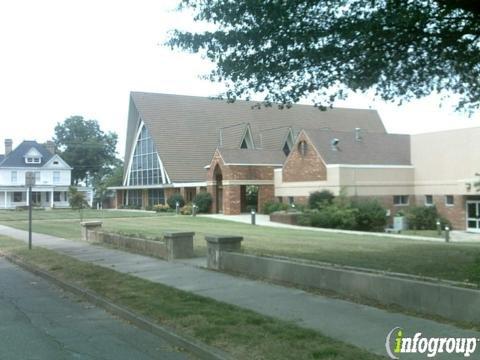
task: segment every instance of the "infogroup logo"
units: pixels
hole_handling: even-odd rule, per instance
[[[413,337],[406,337],[402,328],[398,327],[394,327],[387,335],[385,345],[388,356],[392,359],[399,359],[400,354],[409,354],[413,353],[424,354],[429,358],[433,358],[439,354],[445,353],[450,354],[463,354],[464,357],[470,357],[475,351],[480,340],[476,338],[458,338],[430,337],[432,338],[423,337],[421,332],[415,333]]]

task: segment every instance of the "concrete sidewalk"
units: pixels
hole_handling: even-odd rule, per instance
[[[369,232],[349,230],[331,229],[294,225],[286,224],[270,221],[269,215],[261,214],[256,214],[256,225],[273,227],[278,228],[293,229],[306,231],[312,231],[328,233],[334,233],[352,235],[358,235],[374,237],[384,237],[408,240],[419,240],[435,242],[445,242],[444,238],[440,237],[433,237],[410,235],[385,233],[379,232]],[[450,232],[450,242],[469,242],[480,243],[480,233],[469,233],[465,231],[455,230]],[[240,223],[251,224],[251,215],[249,214],[232,215],[214,214],[202,214],[198,216],[211,218],[221,220],[231,221]]]
[[[386,311],[372,307],[312,294],[304,291],[246,279],[211,271],[198,267],[198,260],[169,262],[77,241],[68,240],[41,234],[33,234],[33,246],[40,246],[77,259],[138,277],[251,310],[272,317],[291,322],[302,327],[316,330],[330,337],[361,347],[378,354],[386,356],[385,343],[386,336],[393,328],[398,326],[404,329],[405,336],[411,336],[420,331],[425,337],[473,337],[480,338],[480,333],[466,330],[424,319]],[[28,232],[0,225],[0,234],[26,241]],[[452,353],[437,357],[437,359],[449,359],[456,358]],[[402,354],[402,358],[410,359],[414,357]],[[425,354],[417,358],[425,359]]]

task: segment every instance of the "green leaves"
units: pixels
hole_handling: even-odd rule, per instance
[[[55,134],[54,141],[63,159],[73,168],[72,173],[72,180],[76,185],[80,181],[84,180],[88,177],[95,177],[112,167],[119,161],[116,158],[116,147],[118,136],[113,132],[104,133],[96,120],[86,120],[81,116],[73,116],[66,119],[61,125],[59,122],[55,128]]]
[[[229,90],[223,95],[230,99],[248,97],[255,93],[265,94],[265,101],[286,104],[298,102],[302,97],[310,97],[321,108],[331,104],[347,90],[362,91],[372,90],[384,100],[400,102],[425,96],[431,93],[448,91],[459,94],[458,108],[469,111],[478,108],[480,104],[480,7],[465,0],[413,0],[407,1],[385,0],[372,1],[356,0],[306,0],[290,1],[268,0],[259,1],[199,0],[183,0],[180,6],[191,8],[197,13],[195,19],[216,24],[216,31],[197,33],[175,31],[168,42],[170,46],[201,53],[217,65],[209,76],[212,81],[226,81]]]

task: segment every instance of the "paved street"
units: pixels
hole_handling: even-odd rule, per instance
[[[179,352],[164,341],[153,335],[116,318],[102,310],[82,301],[70,294],[65,293],[58,288],[12,264],[0,257],[0,359],[4,360],[43,359],[53,360],[62,359],[101,359],[124,360],[157,359],[188,359],[193,357]]]
[[[254,311],[261,314],[288,321],[302,327],[319,331],[325,335],[360,347],[372,352],[385,356],[385,337],[392,328],[399,326],[410,333],[418,331],[428,337],[471,337],[480,338],[480,332],[461,329],[454,326],[403,314],[390,312],[378,308],[313,294],[300,290],[234,276],[204,269],[197,259],[169,262],[149,257],[94,245],[81,241],[74,241],[43,234],[34,233],[34,246],[40,246],[83,261],[165,285]],[[0,234],[26,241],[28,232],[0,225]],[[435,359],[448,359],[463,358],[463,354],[457,357],[452,354],[437,355]],[[402,354],[402,358],[411,359],[416,357]],[[422,354],[419,358],[426,359]]]

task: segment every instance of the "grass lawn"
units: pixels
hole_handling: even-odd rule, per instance
[[[156,216],[156,214],[146,212],[122,210],[122,211],[103,210],[87,209],[83,209],[82,214],[84,219],[111,218],[134,217],[143,217]],[[80,217],[79,211],[68,209],[42,210],[35,210],[32,211],[33,215],[32,214],[33,219],[38,220],[74,219],[78,220]],[[28,220],[28,210],[0,210],[0,222],[11,221]]]
[[[147,237],[159,237],[164,230],[195,231],[195,251],[197,255],[204,255],[206,250],[204,234],[217,234],[240,235],[244,237],[243,247],[245,252],[260,255],[271,255],[295,257],[310,260],[425,276],[461,281],[480,282],[480,244],[448,243],[398,239],[365,235],[352,235],[279,228],[264,227],[200,217],[146,214],[138,213],[118,212],[118,218],[114,217],[115,212],[104,212],[110,216],[103,218],[105,230],[133,234],[141,234]],[[59,219],[62,213],[58,211],[58,216],[49,218],[57,220],[35,220],[33,226],[35,231],[73,239],[80,239],[78,219]],[[27,229],[27,222],[8,220],[0,223],[23,229]],[[97,218],[101,217],[102,213],[97,213]],[[93,211],[90,216],[95,217]],[[56,210],[50,213],[57,214]]]
[[[177,333],[192,336],[212,346],[222,349],[238,359],[302,359],[373,360],[382,358],[355,347],[324,336],[317,332],[301,328],[289,323],[268,317],[246,310],[148,281],[76,260],[39,247],[28,252],[23,242],[13,240],[0,236],[0,250],[18,256],[24,261],[39,267],[63,279],[91,290],[119,304],[127,307],[163,325],[174,329]]]

